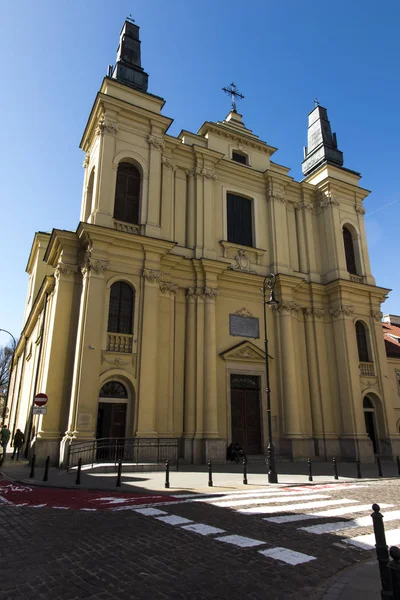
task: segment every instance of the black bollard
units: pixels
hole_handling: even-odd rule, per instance
[[[379,456],[376,456],[376,460],[378,469],[378,475],[379,477],[383,477],[382,467],[381,462],[381,460]]]
[[[34,478],[35,464],[36,459],[36,455],[34,454],[33,454],[31,462],[30,478]]]
[[[212,465],[211,458],[208,462],[208,486],[211,487],[213,486],[212,473]]]
[[[121,482],[122,464],[122,459],[119,459],[118,465],[117,478],[116,483],[116,487],[120,487],[121,486]]]
[[[247,461],[245,456],[243,459],[243,484],[247,485],[248,484],[247,477]]]
[[[338,480],[339,476],[338,475],[338,471],[336,459],[337,458],[333,457],[333,461],[334,475],[334,479],[337,480]]]
[[[75,483],[76,485],[80,485],[81,481],[81,472],[82,462],[82,458],[79,458],[78,465],[77,474]]]
[[[377,503],[372,505],[373,512],[371,516],[373,521],[373,525],[376,544],[376,553],[379,566],[381,583],[382,587],[381,594],[381,598],[391,598],[391,585],[389,567],[388,569],[389,555],[386,540],[382,514],[380,512],[380,507]]]
[[[45,463],[45,469],[43,478],[43,482],[47,482],[48,480],[49,465],[50,461],[50,457],[48,456]]]
[[[400,477],[400,459],[398,455],[396,458],[397,464],[398,474]]]
[[[389,563],[389,570],[391,577],[393,596],[394,600],[400,598],[400,550],[397,546],[392,546],[389,551],[390,556],[392,559]]]
[[[311,458],[307,460],[308,466],[308,470],[309,474],[308,479],[311,483],[313,481],[312,466]]]
[[[356,455],[356,460],[357,474],[357,478],[362,478],[361,470],[361,466],[359,457],[357,456]]]
[[[169,460],[166,460],[165,467],[165,488],[170,488],[169,473],[170,466],[169,465]]]

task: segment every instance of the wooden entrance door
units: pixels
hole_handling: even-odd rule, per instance
[[[231,375],[231,421],[232,443],[238,443],[247,455],[261,454],[262,450],[261,439],[261,424],[260,401],[259,377],[241,376]]]
[[[98,411],[97,434],[97,438],[124,438],[126,430],[126,419],[127,403],[115,403],[99,402]]]

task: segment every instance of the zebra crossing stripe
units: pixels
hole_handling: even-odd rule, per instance
[[[237,500],[258,497],[256,498],[270,497],[279,495],[281,497],[286,497],[298,495],[307,495],[315,492],[311,489],[307,492],[304,491],[295,493],[296,492],[289,492],[282,490],[275,489],[273,490],[256,492],[252,491],[235,494],[226,494],[222,496],[204,496],[204,494],[202,498],[195,498],[192,502],[219,502],[231,500]]]
[[[300,514],[280,516],[276,517],[266,518],[263,520],[279,524],[284,523],[288,523],[319,518],[327,518],[360,512],[371,510],[371,504],[366,505],[360,505],[348,506],[311,513]],[[381,508],[386,508],[393,507],[393,505],[381,504]],[[339,499],[337,503],[342,503]]]
[[[205,524],[201,523],[194,523],[182,526],[181,529],[193,532],[204,536],[209,535],[215,535],[221,533],[225,533],[225,530]]]
[[[328,500],[326,501],[307,502],[296,504],[291,505],[289,504],[285,505],[281,505],[270,507],[255,507],[244,509],[237,510],[239,513],[248,514],[271,514],[283,512],[289,512],[295,510],[300,510],[314,508],[337,505],[339,500]],[[346,504],[354,502],[354,500],[346,499],[340,499],[341,504],[347,503]]]
[[[362,535],[352,538],[343,540],[344,543],[355,546],[362,549],[369,550],[374,548],[376,543],[374,534],[365,534],[367,535]],[[400,529],[393,529],[385,532],[386,542],[388,546],[393,545],[400,545]]]
[[[228,535],[226,536],[214,538],[217,542],[218,541],[234,545],[243,548],[252,547],[261,545],[265,545],[266,542],[238,535]]]
[[[172,525],[181,525],[194,522],[190,519],[174,515],[168,515],[166,516],[156,516],[155,518],[159,521]]]
[[[135,508],[137,509],[133,509],[133,511],[146,516],[153,516],[165,515],[169,514],[165,511],[157,509],[151,508]]]
[[[316,557],[308,555],[298,552],[281,547],[276,547],[271,549],[263,550],[259,550],[258,552],[263,555],[270,558],[284,562],[291,565],[295,565],[305,563],[316,559]]]
[[[213,506],[222,507],[229,507],[244,506],[254,504],[271,504],[279,502],[284,498],[284,502],[293,502],[304,499],[304,493],[302,494],[282,494],[279,496],[274,496],[265,498],[261,497],[250,498],[238,500],[221,501],[215,502],[214,501]],[[331,496],[319,494],[306,494],[306,499],[321,499],[328,498]]]
[[[357,518],[352,520],[326,523],[307,527],[301,527],[298,529],[318,535],[346,529],[351,529],[355,528],[372,526],[372,520],[370,514],[369,516]],[[389,521],[400,520],[400,510],[385,513],[384,518],[385,523]]]

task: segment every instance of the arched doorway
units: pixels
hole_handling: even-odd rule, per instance
[[[375,407],[370,397],[366,396],[363,401],[364,415],[365,421],[366,431],[373,445],[374,454],[379,454],[379,438],[377,428],[377,424],[375,411]]]
[[[99,398],[97,423],[96,438],[122,438],[126,437],[128,394],[126,387],[121,383],[117,381],[110,381],[103,385],[100,391]]]

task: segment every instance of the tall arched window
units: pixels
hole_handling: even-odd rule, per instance
[[[134,295],[134,290],[129,284],[120,281],[113,284],[110,291],[110,299],[108,321],[108,332],[128,334],[133,334]]]
[[[118,220],[134,224],[139,224],[139,208],[140,200],[141,178],[139,170],[131,163],[122,162],[118,165],[114,209],[114,218]]]
[[[370,353],[368,341],[368,335],[366,327],[361,321],[357,321],[355,326],[359,359],[360,362],[372,362],[372,359]]]
[[[345,253],[346,261],[347,271],[352,274],[357,274],[356,258],[353,237],[351,231],[347,227],[343,227],[343,237]]]

